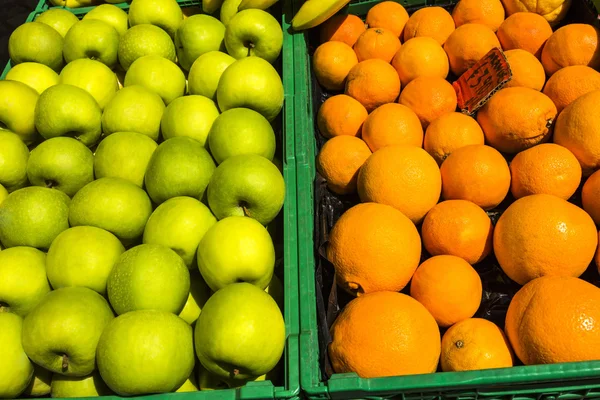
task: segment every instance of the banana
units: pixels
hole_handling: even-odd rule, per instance
[[[274,4],[279,0],[242,0],[242,1],[239,7],[239,11],[241,11],[247,9],[258,9],[265,10]]]
[[[224,0],[202,0],[202,8],[205,13],[211,15],[220,8]]]
[[[294,30],[298,31],[312,28],[319,25],[328,19],[349,3],[350,0],[306,0],[299,10],[293,18],[291,23]]]

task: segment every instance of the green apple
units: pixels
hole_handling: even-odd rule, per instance
[[[28,148],[18,136],[12,132],[0,130],[0,184],[9,192],[19,189],[27,185],[27,165],[30,154]],[[2,86],[0,83],[0,94]]]
[[[285,196],[285,185],[283,177],[275,165],[270,161],[262,156],[251,154],[230,157],[218,166],[213,175],[207,189],[208,204],[217,218],[221,219],[231,216],[247,216],[258,220],[261,224],[266,225],[274,219],[282,208]]]
[[[43,142],[31,151],[27,167],[27,175],[30,183],[34,186],[39,186],[57,189],[72,197],[81,188],[94,180],[94,172],[93,168],[94,158],[92,151],[80,142],[68,137],[55,137]]]
[[[105,108],[102,117],[102,129],[105,135],[109,135],[115,132],[135,132],[146,135],[155,141],[159,138],[161,120],[165,107],[164,103],[159,95],[141,86],[129,86],[118,91],[109,102]]]
[[[0,82],[0,132],[8,130],[17,134],[25,144],[30,144],[38,138],[34,121],[34,116],[36,104],[38,100],[38,93],[33,89],[24,83],[16,81],[5,80]],[[4,173],[0,171],[0,176]]]
[[[249,380],[265,374],[274,368],[282,355],[285,342],[285,323],[279,307],[270,295],[254,285],[245,282],[231,284],[213,294],[204,306],[195,326],[195,343],[196,353],[203,366],[210,372],[220,377],[236,380]]]
[[[9,37],[8,46],[9,57],[14,65],[24,62],[36,62],[46,65],[57,72],[62,68],[63,62],[63,38],[58,31],[46,24],[39,22],[28,22],[15,29]]]
[[[260,113],[271,122],[278,116],[283,106],[284,94],[283,86],[280,76],[272,65],[264,59],[254,56],[238,60],[226,69],[219,82],[217,90],[218,105],[222,112],[234,108],[250,108]]]
[[[57,289],[47,294],[24,319],[22,341],[25,352],[29,358],[37,364],[53,372],[71,376],[84,376],[90,374],[95,369],[96,349],[100,336],[105,328],[114,317],[113,313],[107,301],[100,295],[91,289],[79,287]]]
[[[210,289],[201,276],[198,271],[191,271],[190,276],[190,293],[183,309],[178,316],[192,326],[198,318],[204,305],[213,292]]]
[[[133,26],[122,36],[119,44],[118,55],[119,62],[122,68],[127,71],[132,63],[138,58],[148,55],[155,55],[163,57],[174,62],[176,58],[175,46],[172,40],[166,32],[157,26],[147,24]]]
[[[163,115],[161,122],[161,130],[164,140],[181,136],[191,137],[207,148],[207,138],[214,122],[219,115],[219,111],[215,103],[210,99],[206,97],[198,95],[189,95],[175,99],[172,103],[168,105]]]
[[[194,374],[193,370],[192,373],[186,380],[176,391],[177,392],[194,392],[199,391]]]
[[[149,55],[138,58],[132,63],[125,76],[124,86],[127,87],[135,85],[139,85],[159,95],[166,105],[167,105],[175,99],[184,95],[185,91],[185,76],[179,67],[173,62],[160,56],[153,55]]]
[[[112,269],[125,249],[117,237],[105,230],[91,226],[76,226],[66,230],[56,237],[49,249],[46,260],[47,277],[54,289],[65,287],[86,287],[93,290],[106,297],[107,280]]]
[[[215,164],[212,158],[204,146],[194,139],[187,137],[175,137],[162,142],[154,153],[148,166],[145,177],[145,184],[148,194],[157,205],[171,198],[181,196],[188,196],[201,199],[215,169]]]
[[[70,62],[63,69],[60,74],[60,83],[73,85],[81,88],[87,91],[96,101],[102,111],[118,89],[118,83],[116,75],[109,67],[99,61],[85,58],[81,58]]]
[[[20,189],[11,193],[0,206],[0,241],[5,247],[28,246],[47,250],[56,236],[69,227],[68,218],[70,198],[61,191],[42,187],[33,186]]]
[[[67,10],[59,8],[53,8],[45,11],[36,17],[34,21],[46,24],[53,28],[64,38],[69,30],[73,25],[80,20],[74,14]]]
[[[240,387],[245,385],[248,382],[245,380],[236,380],[225,378],[220,377],[214,374],[209,372],[199,363],[198,368],[198,386],[201,391],[206,391],[221,390]],[[255,379],[249,381],[264,381],[267,377],[266,373]]]
[[[198,245],[206,232],[216,223],[216,219],[207,206],[192,197],[181,196],[168,199],[157,207],[150,217],[145,227],[143,239],[143,243],[159,244],[170,248],[178,254],[189,268],[196,268],[195,258]]]
[[[89,397],[108,396],[112,394],[110,390],[102,380],[98,372],[95,372],[91,374],[83,377],[77,376],[67,376],[59,374],[54,374],[52,379],[51,388],[51,396],[54,398],[82,398]]]
[[[49,88],[40,95],[35,110],[34,119],[37,130],[45,139],[62,136],[73,137],[89,147],[95,145],[98,141],[102,132],[101,126],[102,112],[96,100],[85,90],[69,84],[59,84]]]
[[[19,81],[29,86],[35,90],[40,94],[49,87],[53,86],[59,83],[59,75],[54,70],[43,64],[31,62],[25,62],[14,66],[7,74],[5,79],[12,81]]]
[[[234,58],[225,53],[217,51],[212,51],[202,55],[195,60],[189,72],[188,79],[188,90],[191,95],[201,95],[209,98],[216,102],[216,95],[218,84],[222,75],[227,68],[236,61]]]
[[[239,12],[238,8],[242,1],[243,0],[225,0],[222,5],[220,12],[220,19],[222,23],[226,26],[230,23],[231,19]]]
[[[109,231],[123,241],[134,240],[142,235],[146,223],[152,211],[151,202],[146,193],[138,186],[124,179],[107,177],[95,180],[84,187],[73,197],[69,211],[69,221],[71,226],[94,226]]]
[[[211,51],[215,51],[224,50],[224,44],[225,26],[217,19],[209,15],[201,14],[197,14],[189,17],[181,24],[175,35],[175,44],[179,63],[184,69],[189,71],[195,60],[200,56]]]
[[[110,68],[112,68],[117,64],[119,43],[119,34],[113,26],[108,23],[101,20],[93,19],[82,20],[73,25],[64,38],[64,44],[63,53],[65,62],[69,63],[74,60],[83,58],[87,58],[101,62]]]
[[[9,193],[8,192],[0,183],[0,205],[5,200]]]
[[[176,252],[165,246],[156,244],[143,244],[132,248],[121,255],[110,273],[107,284],[108,298],[115,311],[119,315],[138,310],[162,310],[176,314],[182,311],[187,299],[190,289],[190,274],[183,261]]]
[[[144,394],[172,392],[181,386],[191,374],[195,363],[192,328],[180,318],[168,312],[156,310],[140,310],[121,315],[114,319],[105,330],[98,345],[97,358],[99,372],[103,379],[112,390],[122,396],[140,395]]]
[[[271,125],[268,120],[259,113],[253,110],[244,108],[235,108],[226,111],[217,118],[212,127],[208,136],[208,141],[211,153],[215,159],[219,164],[228,158],[236,155],[251,154],[256,154],[272,160],[275,154],[276,142],[275,134]]]
[[[0,343],[2,343],[2,357],[0,357],[0,398],[16,398],[25,391],[33,377],[34,369],[32,364],[24,351],[21,341],[23,322],[21,317],[15,314],[9,313],[0,313]]]
[[[230,21],[225,34],[225,45],[229,54],[237,59],[253,56],[259,57],[264,59],[271,63],[275,62],[281,53],[283,42],[283,32],[280,24],[272,15],[265,11],[258,9],[249,9],[238,12]]]
[[[71,8],[75,8],[88,7],[93,5],[99,1],[96,0],[49,0],[50,4],[57,6]]]
[[[83,20],[93,19],[100,20],[107,23],[113,27],[121,37],[128,30],[128,18],[127,13],[120,8],[111,4],[102,4],[95,7],[84,16]]]
[[[142,24],[151,24],[159,27],[166,31],[172,39],[175,37],[175,33],[183,20],[183,14],[181,9],[176,0],[132,0],[129,11],[129,24],[131,27]]]
[[[48,395],[51,391],[52,374],[53,373],[35,364],[33,364],[34,370],[34,376],[30,383],[23,393],[23,397],[40,397]]]
[[[135,184],[140,187],[143,187],[146,169],[152,155],[158,146],[156,142],[149,137],[143,134],[134,132],[117,132],[109,135],[101,141],[96,150],[94,160],[94,169],[96,178],[110,177],[123,178]]]

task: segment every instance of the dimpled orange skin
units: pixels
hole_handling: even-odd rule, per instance
[[[359,37],[353,48],[358,58],[358,62],[376,58],[377,58],[389,63],[397,52],[401,47],[400,39],[390,31],[383,28],[370,28]]]
[[[461,26],[468,23],[476,23],[486,25],[495,33],[505,19],[505,10],[500,0],[460,0],[453,10],[452,15],[457,27]]]
[[[587,66],[569,66],[559,70],[549,78],[544,88],[543,93],[550,97],[556,105],[558,113],[561,113],[567,106],[580,97],[595,90],[600,90],[600,73]]]
[[[381,105],[394,102],[398,97],[400,93],[401,87],[400,79],[394,67],[382,60],[378,59],[371,59],[359,63],[353,67],[348,76],[345,90],[345,94],[349,95],[357,100],[370,112],[374,110]]]
[[[425,130],[431,122],[443,115],[455,111],[457,106],[457,97],[456,92],[451,84],[443,78],[435,77],[426,77],[422,76],[414,79],[406,86],[400,95],[398,102],[412,109],[420,119]]]
[[[522,285],[536,278],[544,276],[566,276],[579,277],[593,260],[598,240],[596,227],[592,219],[583,209],[555,196],[544,194],[537,194],[524,197],[513,202],[502,215],[495,226],[493,242],[494,253],[503,271],[513,280]]]
[[[553,32],[551,26],[545,18],[535,13],[527,12],[518,12],[508,17],[502,24],[498,30],[497,35],[502,47],[505,51],[515,49],[521,49],[529,52],[539,59],[541,58],[542,50],[544,45]]]
[[[600,33],[597,28],[587,24],[570,24],[557,29],[547,41],[542,51],[542,55],[541,60],[547,75],[550,76],[562,68],[574,65],[586,65],[592,68],[596,69],[600,68],[600,48],[598,42],[598,37]]]
[[[546,81],[546,77],[543,66],[535,56],[525,50],[519,49],[504,51],[512,73],[512,79],[503,87],[527,87],[539,91],[541,91]]]
[[[426,131],[424,139],[424,148],[437,162],[439,166],[453,151],[466,145],[479,144],[483,145],[485,141],[485,137],[481,128],[475,119],[467,115],[457,112],[452,112],[441,116],[429,124]]]
[[[493,30],[486,25],[469,23],[459,27],[449,36],[444,45],[444,49],[448,55],[451,70],[456,76],[460,76],[494,48],[501,48],[500,44]]]
[[[351,301],[342,311],[330,329],[333,341],[329,346],[329,355],[335,373],[355,372],[363,378],[435,373],[439,361],[441,342],[438,326],[425,307],[411,297],[401,293],[389,292],[379,292],[365,295]]]
[[[553,276],[539,278],[530,282],[517,292],[510,303],[506,317],[505,328],[506,333],[517,357],[526,365],[546,364],[594,360],[600,359],[600,288],[578,278]]]
[[[371,28],[384,28],[389,30],[395,34],[398,38],[402,37],[405,26],[409,18],[409,15],[403,6],[393,1],[384,1],[372,7],[367,14],[365,23]]]
[[[405,42],[415,37],[430,37],[434,39],[442,46],[455,28],[455,24],[451,15],[444,8],[436,6],[420,8],[412,14],[405,26],[404,37]]]
[[[335,267],[337,283],[346,291],[356,296],[379,291],[400,291],[408,284],[420,261],[421,251],[421,239],[415,226],[404,214],[390,206],[373,203],[363,203],[350,208],[338,220],[330,233],[327,257]]]
[[[582,199],[582,205],[584,209],[592,218],[596,224],[600,225],[600,171],[597,171],[588,177],[583,186],[581,195]]]
[[[595,264],[598,271],[600,272],[600,246],[599,246],[596,253],[595,258]],[[600,237],[600,231],[599,233],[599,239]]]
[[[397,71],[404,87],[414,79],[421,76],[430,77],[438,77],[443,79],[447,78],[449,71],[449,65],[447,56],[443,49],[435,39],[428,37],[419,37],[407,40],[393,57],[391,63]]]
[[[317,168],[326,180],[329,189],[338,194],[348,194],[356,192],[358,171],[371,154],[370,150],[364,141],[359,138],[352,136],[338,136],[327,141],[323,146],[317,158]]]
[[[395,145],[410,145],[421,147],[423,142],[423,129],[420,121],[417,115],[410,109],[403,105],[395,103],[388,103],[379,107],[370,114],[365,121],[362,128],[362,138],[368,145],[371,151],[376,151],[383,147]]]
[[[361,103],[351,97],[343,94],[340,94],[329,98],[322,104],[318,112],[317,118],[317,122],[320,133],[327,138],[343,135],[356,136],[360,136],[363,123],[369,114]]]
[[[364,22],[357,16],[353,15],[347,15],[339,14],[332,17],[322,24],[320,28],[320,35],[321,43],[329,41],[341,41],[353,47],[361,34],[367,29]]]
[[[332,42],[326,42],[317,48],[313,56],[313,68],[318,82],[324,87],[329,90],[335,91],[342,90],[345,85],[347,76],[353,67],[358,64],[358,60],[352,48],[342,42],[330,41]]]

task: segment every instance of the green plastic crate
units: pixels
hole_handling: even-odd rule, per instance
[[[517,400],[542,399],[567,399],[600,398],[600,361],[531,366],[520,366],[511,368],[479,371],[443,373],[397,377],[363,379],[354,374],[335,374],[326,382],[321,366],[320,357],[319,329],[324,329],[318,323],[317,303],[316,260],[319,255],[315,242],[316,206],[315,191],[317,143],[315,135],[315,106],[315,80],[310,67],[310,52],[314,50],[314,42],[309,41],[310,32],[297,33],[290,31],[294,44],[294,57],[296,85],[296,148],[298,187],[298,228],[300,275],[300,310],[301,388],[309,399],[379,399],[392,398],[429,400],[440,399],[513,399]],[[412,11],[425,6],[437,5],[450,7],[458,1],[438,0],[394,0]],[[383,0],[354,0],[340,12],[364,16],[371,7]],[[593,3],[583,4],[583,0],[573,0],[574,7],[588,7]],[[303,1],[295,0],[294,13],[298,10]]]
[[[204,400],[261,400],[276,399],[281,400],[298,399],[300,395],[299,346],[299,289],[297,222],[297,189],[295,150],[294,100],[293,39],[288,35],[284,40],[280,65],[276,65],[283,76],[285,98],[283,110],[275,123],[281,126],[281,150],[276,156],[282,161],[284,178],[286,183],[286,197],[282,213],[283,253],[283,268],[284,304],[284,315],[286,331],[285,349],[282,359],[280,385],[274,385],[271,381],[251,382],[240,388],[223,390],[182,393],[172,393],[133,397],[141,399]],[[291,2],[285,0],[282,9],[276,16],[280,21],[284,30],[288,30],[291,19]],[[45,10],[36,9],[28,17],[26,22],[31,22]],[[183,6],[196,6],[200,4],[200,0],[178,1]],[[4,78],[12,66],[10,60],[0,76],[0,81]],[[119,396],[104,396],[103,400],[117,400]],[[127,11],[128,3],[117,4]],[[81,18],[86,13],[76,13]]]
[[[39,0],[37,5],[35,11],[45,11],[51,8],[62,8],[72,12],[77,15],[83,15],[90,11],[99,5],[104,4],[108,4],[102,2],[95,4],[91,6],[76,8],[71,8],[64,6],[56,6],[51,3],[50,0]],[[200,6],[202,1],[192,0],[176,0],[178,4],[182,7]],[[131,0],[125,0],[119,3],[112,4],[126,11],[129,9],[130,3]]]

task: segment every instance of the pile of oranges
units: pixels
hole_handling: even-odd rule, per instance
[[[355,372],[362,377],[372,377],[509,367],[519,360],[526,365],[600,359],[600,289],[579,278],[592,262],[600,263],[597,226],[600,222],[600,65],[599,29],[587,24],[560,24],[572,1],[460,0],[451,13],[440,7],[425,7],[410,15],[398,2],[384,1],[371,8],[364,21],[353,15],[336,15],[319,27],[321,43],[313,55],[313,70],[320,85],[331,95],[320,107],[317,118],[319,133],[328,139],[318,155],[317,167],[332,192],[341,195],[357,194],[361,202],[345,212],[330,231],[327,256],[335,268],[337,284],[356,297],[342,311],[331,328],[329,354],[335,373]],[[505,52],[513,78],[472,117],[457,111],[457,94],[451,83],[495,47]],[[474,317],[482,302],[482,283],[476,265],[493,254],[508,278],[523,286],[511,300],[503,329],[489,321]],[[503,203],[511,203],[494,226],[486,212]],[[582,208],[568,201],[582,185]],[[399,293],[409,285],[410,296]]]

